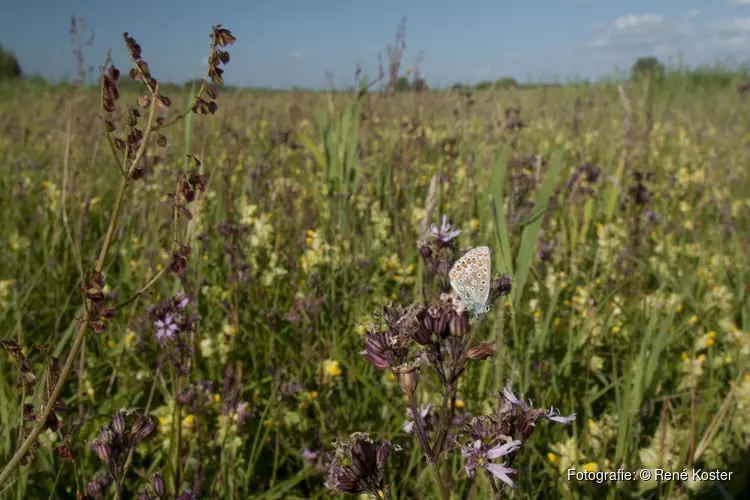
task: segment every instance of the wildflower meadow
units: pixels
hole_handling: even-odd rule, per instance
[[[677,70],[628,79],[551,86],[395,91],[399,66],[369,77],[358,71],[351,89],[336,91],[260,91],[222,86],[233,67],[230,52],[244,37],[229,26],[208,26],[206,78],[186,87],[171,86],[147,60],[159,47],[140,46],[137,33],[125,33],[116,52],[128,55],[129,67],[115,67],[108,54],[101,54],[95,85],[44,85],[33,82],[0,83],[0,499],[318,499],[336,495],[362,499],[617,498],[742,498],[750,475],[750,258],[750,115],[741,77],[706,83]],[[640,472],[657,470],[686,474],[666,481]]]

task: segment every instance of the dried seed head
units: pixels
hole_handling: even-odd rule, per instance
[[[394,373],[396,376],[400,387],[406,396],[411,396],[416,389],[419,381],[419,363],[410,363],[393,369]]]
[[[229,45],[233,44],[237,39],[232,35],[230,30],[223,28],[220,24],[213,27],[211,36],[215,44],[223,47]]]
[[[470,348],[466,353],[466,357],[472,360],[483,360],[488,358],[492,356],[496,353],[496,347],[494,342],[490,341],[485,341],[487,342],[482,342],[475,346]]]

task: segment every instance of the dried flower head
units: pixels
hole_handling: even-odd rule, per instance
[[[384,478],[388,457],[391,450],[400,451],[400,447],[385,441],[374,442],[366,433],[354,433],[347,439],[334,442],[336,456],[329,469],[325,486],[335,495],[343,493],[368,493],[382,499],[388,498]]]

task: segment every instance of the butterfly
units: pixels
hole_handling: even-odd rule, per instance
[[[473,314],[475,318],[480,314],[489,312],[491,306],[487,303],[490,289],[491,255],[488,246],[483,246],[472,249],[461,257],[451,268],[449,275],[451,285],[460,300]]]

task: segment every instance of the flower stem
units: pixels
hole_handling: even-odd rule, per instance
[[[6,482],[10,475],[20,463],[43,430],[47,419],[60,395],[71,370],[79,350],[83,343],[91,311],[87,309],[84,319],[80,321],[73,343],[57,382],[46,404],[42,408],[31,431],[0,474],[0,485]],[[155,107],[155,98],[152,103],[145,134],[138,151],[126,175],[122,176],[115,203],[103,244],[95,268],[96,272],[101,272],[114,235],[125,194],[130,183],[130,177],[142,159],[151,134],[151,125],[154,119],[156,106]]]
[[[438,457],[434,457],[428,441],[422,416],[414,392],[408,396],[410,406],[414,420],[416,429],[416,433],[419,439],[424,454],[428,459],[429,465],[433,476],[433,480],[436,484],[438,496],[441,500],[450,500],[446,492],[445,486],[440,473],[438,461]]]
[[[438,498],[442,500],[450,500],[450,496],[446,490],[444,483],[440,474],[439,464],[437,463],[430,462],[430,468],[433,476],[433,480],[435,483],[437,488]]]

